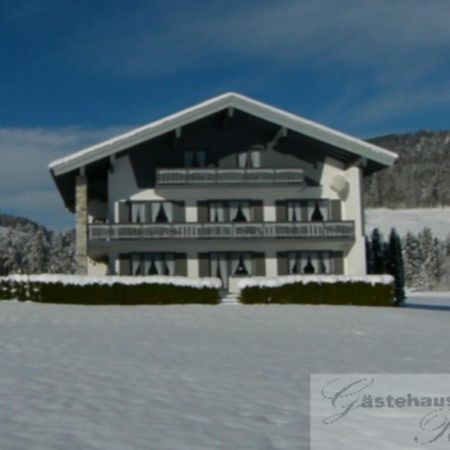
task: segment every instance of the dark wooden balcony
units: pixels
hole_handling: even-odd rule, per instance
[[[261,222],[255,223],[251,222],[241,223],[177,223],[155,224],[89,224],[89,237],[90,241],[114,240],[189,239],[294,239],[353,240],[355,235],[354,221],[339,221],[337,222]]]
[[[157,169],[156,176],[156,184],[161,186],[180,185],[227,184],[250,184],[254,185],[263,184],[304,184],[304,171],[301,169],[276,169],[254,168],[219,169],[199,168],[175,168],[173,169]]]

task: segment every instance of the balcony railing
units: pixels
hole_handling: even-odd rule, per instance
[[[235,239],[290,238],[295,239],[304,238],[337,239],[352,240],[355,234],[353,221],[341,221],[337,222],[279,222],[237,223],[178,223],[156,224],[89,224],[89,239],[95,241],[101,240],[172,239]]]
[[[208,169],[204,168],[194,169],[177,168],[175,169],[158,169],[156,179],[158,185],[177,185],[200,184],[248,184],[281,183],[290,184],[292,183],[299,184],[304,184],[304,171],[301,169],[274,169],[252,168],[226,169]]]

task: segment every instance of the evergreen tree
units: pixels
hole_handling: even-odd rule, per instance
[[[417,279],[422,266],[423,262],[420,246],[418,239],[413,233],[407,232],[406,237],[405,235],[403,250],[404,264],[405,282],[407,286],[412,287],[416,287]]]
[[[381,274],[385,273],[384,254],[384,245],[382,236],[378,229],[379,228],[375,228],[372,233],[371,238],[371,243],[373,258],[373,274]]]
[[[366,269],[368,274],[373,274],[374,272],[374,262],[372,246],[370,239],[366,236],[365,238],[366,256]]]
[[[389,236],[389,240],[386,246],[386,256],[385,263],[387,272],[394,277],[395,283],[395,292],[396,302],[399,303],[403,302],[405,298],[405,293],[404,289],[405,281],[404,267],[401,241],[394,227],[392,228]]]

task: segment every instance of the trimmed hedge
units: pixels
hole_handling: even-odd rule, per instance
[[[45,303],[96,305],[158,305],[181,304],[219,304],[219,289],[212,287],[201,287],[179,286],[171,284],[154,283],[124,284],[117,282],[109,284],[74,284],[58,282],[43,282],[31,280],[17,280],[6,277],[0,279],[0,300],[16,299],[20,301],[31,301]]]
[[[245,287],[241,290],[240,301],[244,304],[317,304],[340,305],[379,306],[395,306],[395,293],[393,284],[371,284],[363,282],[346,282],[338,281],[334,283],[322,283],[316,282],[302,283],[298,282],[275,287],[263,287],[257,286]]]

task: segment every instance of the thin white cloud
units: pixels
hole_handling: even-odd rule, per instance
[[[136,75],[151,76],[184,69],[191,70],[214,59],[258,58],[275,63],[306,63],[316,65],[332,62],[374,68],[382,74],[391,65],[411,60],[415,57],[438,64],[450,48],[450,11],[447,0],[435,0],[427,2],[416,0],[379,0],[375,2],[347,0],[319,0],[315,1],[279,0],[278,1],[218,2],[184,7],[178,1],[171,10],[156,11],[151,2],[116,16],[104,16],[102,20],[83,30],[77,40],[82,57],[90,57],[105,68]],[[155,14],[161,14],[159,25],[155,20]]]
[[[73,151],[124,131],[124,127],[113,127],[101,129],[68,128],[55,129],[35,128],[0,128],[0,212],[12,212],[26,216],[42,222],[51,227],[59,227],[68,224],[69,216],[64,207],[48,170],[48,163],[52,160],[67,154]]]

